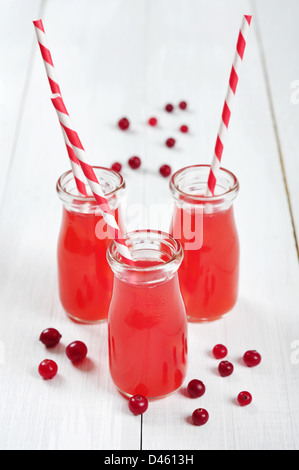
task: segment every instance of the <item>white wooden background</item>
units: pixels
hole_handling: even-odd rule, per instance
[[[141,449],[267,449],[299,449],[299,293],[298,250],[295,237],[299,230],[299,100],[298,25],[299,5],[297,0],[128,0],[0,0],[0,394],[0,449]],[[62,209],[55,193],[56,178],[69,167],[55,113],[49,101],[49,89],[32,26],[32,19],[43,18],[64,98],[93,164],[109,166],[115,159],[124,163],[133,154],[142,156],[143,170],[134,173],[125,165],[129,205],[140,201],[150,214],[152,204],[169,204],[166,214],[149,220],[152,228],[169,229],[171,201],[167,182],[156,173],[160,165],[169,162],[175,170],[187,164],[210,163],[241,18],[244,13],[254,16],[222,163],[239,176],[241,191],[235,206],[242,251],[239,303],[230,314],[214,324],[189,324],[189,368],[186,383],[196,377],[206,382],[207,394],[199,400],[191,400],[181,391],[166,399],[153,402],[142,420],[129,414],[126,400],[117,393],[109,376],[106,325],[80,326],[67,320],[58,300],[56,266],[56,245]],[[237,369],[232,377],[223,380],[216,372],[217,362],[211,356],[210,350],[218,342],[224,342]],[[63,347],[76,338],[85,341],[89,348],[89,360],[79,367],[73,367],[65,357]],[[63,334],[63,345],[49,354],[38,341],[39,333],[48,326],[57,327]],[[47,355],[59,364],[59,375],[51,383],[40,380],[36,367]],[[245,351],[254,348],[261,352],[264,360],[258,369],[246,369],[240,359]],[[190,414],[199,406],[209,409],[210,421],[204,428],[190,425]],[[162,108],[168,102],[176,103],[182,99],[188,100],[190,110],[167,115]],[[237,406],[234,398],[243,389],[253,392],[254,402],[248,409]],[[114,125],[125,114],[132,122],[131,132],[122,133]],[[157,129],[150,129],[145,122],[150,115],[158,116],[161,124]],[[169,151],[162,142],[169,136],[177,137],[177,147]],[[131,229],[143,223],[131,210],[128,224]],[[190,135],[180,134],[177,129],[183,122],[190,126]]]

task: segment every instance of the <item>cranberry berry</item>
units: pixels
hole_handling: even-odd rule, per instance
[[[243,359],[245,363],[248,367],[254,367],[260,364],[261,360],[262,359],[260,354],[255,350],[252,350],[248,351],[244,354]]]
[[[138,169],[141,165],[141,159],[139,158],[140,157],[134,156],[129,159],[128,163],[131,168],[135,170],[136,169]]]
[[[238,396],[238,401],[239,405],[243,407],[249,405],[252,401],[252,395],[248,392],[246,391],[242,391]]]
[[[148,121],[149,125],[153,127],[154,127],[156,126],[158,122],[157,118],[153,117],[151,117]]]
[[[192,420],[195,425],[200,426],[204,425],[208,422],[209,418],[209,414],[205,409],[199,408],[194,411],[192,415]]]
[[[137,415],[143,414],[148,408],[148,401],[146,397],[142,395],[134,395],[134,396],[130,398],[128,406],[132,414]]]
[[[179,108],[182,110],[186,110],[187,106],[187,102],[185,101],[181,101],[179,104]]]
[[[166,178],[166,177],[170,176],[171,172],[172,171],[170,166],[166,164],[165,164],[161,166],[159,170],[161,175]]]
[[[233,364],[228,361],[221,361],[218,367],[219,374],[223,377],[227,377],[233,374],[234,368]]]
[[[176,142],[174,138],[168,138],[166,141],[166,146],[169,148],[175,147],[174,146]]]
[[[206,390],[206,388],[203,382],[199,380],[195,379],[194,379],[189,382],[187,389],[189,393],[192,398],[198,398],[204,395]]]
[[[165,106],[165,110],[170,113],[171,112],[172,112],[174,108],[172,104],[168,104]]]
[[[223,359],[227,356],[228,352],[227,348],[223,345],[221,344],[217,344],[213,349],[213,354],[216,359],[221,360],[219,359]]]
[[[130,125],[129,120],[125,117],[124,117],[119,120],[118,125],[121,130],[126,130],[128,129]]]
[[[53,328],[48,328],[43,331],[40,336],[40,340],[47,348],[51,348],[56,346],[60,341],[61,337],[62,337],[58,330],[57,330]]]
[[[116,162],[112,164],[111,169],[114,170],[114,171],[119,173],[121,171],[122,167],[122,165],[118,162]]]
[[[183,133],[187,133],[189,130],[188,126],[187,125],[183,125],[180,127],[180,131]]]
[[[88,350],[86,344],[81,341],[76,341],[67,346],[66,350],[66,354],[70,361],[74,363],[82,361],[87,356]]]
[[[58,367],[56,363],[52,360],[45,359],[45,360],[40,363],[38,370],[39,373],[44,380],[50,380],[54,378],[57,374],[58,370]]]

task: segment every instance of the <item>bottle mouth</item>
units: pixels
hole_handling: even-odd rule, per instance
[[[84,196],[80,194],[77,188],[73,173],[70,169],[61,175],[56,184],[56,189],[59,197],[65,205],[75,205],[80,206],[84,205],[93,206],[97,206],[97,203],[88,185],[86,185],[88,196]],[[93,169],[101,186],[103,192],[108,201],[115,199],[117,194],[122,190],[125,189],[125,182],[122,176],[113,170],[108,168],[97,166],[93,166]]]
[[[114,241],[109,246],[107,252],[107,260],[114,274],[118,277],[128,281],[131,275],[134,274],[134,282],[141,284],[161,281],[173,276],[178,269],[183,259],[183,249],[179,241],[174,239],[171,235],[165,232],[154,230],[137,230],[128,233],[124,236],[134,261],[134,265],[130,265],[126,264],[118,252],[117,247]]]
[[[193,165],[181,169],[175,173],[173,175],[170,182],[170,189],[173,195],[176,200],[183,200],[195,204],[220,203],[224,201],[231,202],[236,198],[239,190],[239,181],[233,173],[226,169],[220,168],[217,177],[215,191],[215,195],[209,196],[205,195],[210,168],[210,165]]]

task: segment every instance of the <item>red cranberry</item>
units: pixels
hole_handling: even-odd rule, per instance
[[[166,164],[165,164],[161,166],[159,170],[161,175],[164,177],[167,177],[171,174],[171,170],[172,171],[170,166]]]
[[[244,354],[243,359],[245,363],[248,367],[254,367],[260,364],[261,360],[262,359],[260,354],[255,350],[252,350],[248,351]]]
[[[187,106],[187,102],[185,101],[181,101],[179,104],[179,108],[182,110],[186,110]]]
[[[141,159],[139,158],[140,157],[134,156],[130,158],[128,162],[130,167],[133,169],[138,169],[141,165]]]
[[[216,359],[222,359],[226,357],[228,353],[228,352],[227,348],[223,345],[221,344],[217,344],[213,349],[213,354]]]
[[[52,360],[45,359],[45,360],[40,363],[38,370],[39,373],[44,380],[50,380],[54,378],[57,374],[58,370],[58,367],[56,363]]]
[[[172,104],[168,104],[165,106],[165,110],[168,112],[172,112],[174,108]]]
[[[227,377],[233,374],[234,368],[233,364],[228,361],[221,361],[218,367],[219,374],[223,377]]]
[[[154,127],[156,126],[158,122],[157,118],[153,117],[151,117],[148,122],[150,126]]]
[[[43,331],[40,336],[40,340],[47,348],[51,348],[56,346],[60,341],[61,337],[62,337],[58,330],[57,330],[53,328],[48,328]]]
[[[81,341],[76,341],[67,346],[66,350],[66,354],[70,361],[74,363],[81,361],[87,356],[88,350],[86,345]]]
[[[205,394],[206,388],[203,382],[199,380],[195,379],[194,379],[190,381],[187,388],[189,393],[192,398],[197,398],[202,396]]]
[[[238,401],[239,405],[243,407],[249,405],[252,401],[252,395],[248,392],[246,391],[242,391],[238,396]]]
[[[175,147],[174,146],[176,142],[174,138],[168,138],[166,141],[166,146],[169,148]]]
[[[112,164],[111,169],[119,173],[121,171],[122,167],[122,165],[118,162],[116,162]]]
[[[148,408],[148,401],[146,397],[142,395],[134,395],[134,396],[130,398],[128,406],[129,406],[129,410],[135,415],[139,415],[144,413]]]
[[[121,130],[126,130],[128,129],[130,124],[128,119],[125,117],[124,117],[119,120],[118,125]]]
[[[200,426],[204,425],[208,422],[209,418],[209,413],[204,409],[201,408],[197,409],[193,412],[192,417],[193,423],[198,426]]]
[[[187,125],[183,125],[180,127],[180,131],[183,133],[187,133],[189,130],[188,126]]]

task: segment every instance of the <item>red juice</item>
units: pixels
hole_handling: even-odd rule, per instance
[[[63,203],[63,212],[61,228],[58,243],[58,269],[59,291],[61,303],[69,317],[76,321],[86,323],[96,323],[107,319],[113,284],[113,276],[106,258],[107,249],[112,240],[108,235],[108,229],[98,208],[95,200],[91,197],[85,199],[71,194],[67,191],[72,181],[68,172],[61,179],[58,186],[58,191]],[[110,170],[101,168],[95,168],[99,176],[111,185],[115,184],[117,190],[117,184],[122,178]],[[108,198],[115,207],[117,204],[117,196],[114,191]],[[114,210],[115,217],[119,224],[119,210],[117,206]]]
[[[234,219],[232,205],[228,210],[220,212],[199,214],[194,212],[190,215],[191,219],[191,225],[195,226],[195,222],[192,218],[202,217],[202,247],[195,250],[185,250],[184,259],[179,271],[179,276],[182,294],[186,305],[187,314],[190,319],[212,320],[231,310],[235,304],[238,296],[239,264],[239,242]],[[192,238],[187,240],[184,238],[183,221],[183,210],[176,207],[174,212],[173,227],[174,233],[182,233],[180,240],[183,246],[192,243]]]
[[[96,237],[96,224],[102,220],[102,216],[98,216],[94,214],[80,214],[67,211],[64,207],[62,225],[58,243],[58,259],[59,289],[61,302],[68,315],[74,319],[81,321],[94,323],[107,318],[112,289],[113,276],[106,259],[106,252],[111,240],[108,239],[100,240]]]
[[[171,229],[170,233],[181,242],[184,250],[184,259],[179,271],[179,277],[182,294],[185,302],[188,319],[192,321],[204,321],[217,319],[232,309],[237,301],[239,277],[239,241],[234,216],[233,202],[238,194],[239,186],[237,178],[228,170],[220,167],[217,177],[215,192],[214,196],[206,196],[206,191],[210,165],[194,165],[182,169],[175,173],[171,179],[170,186],[175,202]]]
[[[117,388],[127,396],[142,394],[150,398],[163,397],[178,389],[182,384],[186,374],[187,360],[187,328],[186,313],[179,287],[177,268],[173,274],[162,280],[152,278],[149,282],[149,274],[135,271],[128,273],[124,280],[115,275],[114,280],[113,294],[108,316],[109,350],[110,374]],[[158,263],[144,260],[137,263],[138,267],[144,267],[157,266]],[[166,264],[161,260],[160,265],[163,271]]]

